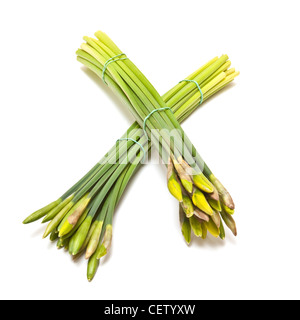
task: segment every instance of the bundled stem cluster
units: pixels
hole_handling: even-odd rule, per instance
[[[152,145],[156,146],[161,158],[169,165],[168,184],[170,191],[179,201],[185,215],[183,222],[183,234],[191,233],[187,227],[187,221],[196,234],[201,232],[195,232],[196,218],[202,226],[202,238],[205,225],[210,232],[212,223],[218,227],[216,212],[220,212],[224,221],[229,221],[234,209],[234,204],[229,194],[219,181],[215,178],[184,133],[179,123],[183,121],[198,107],[201,100],[206,100],[231,82],[239,74],[230,68],[231,63],[226,55],[219,58],[214,58],[187,78],[197,82],[201,87],[201,94],[194,83],[186,82],[179,83],[161,98],[157,92],[132,62],[126,57],[106,66],[106,62],[122,53],[110,39],[103,32],[96,32],[97,40],[84,36],[85,42],[77,52],[77,59],[101,78],[105,69],[105,82],[122,101],[130,108],[137,120],[103,158],[80,180],[56,201],[30,215],[24,222],[26,224],[43,218],[43,223],[48,223],[44,237],[50,236],[51,241],[57,241],[57,247],[65,247],[75,258],[85,253],[85,257],[89,260],[87,276],[88,280],[92,280],[99,265],[100,259],[106,255],[111,247],[113,214],[129,182],[144,160],[144,151],[147,155]],[[203,198],[200,209],[194,202],[193,210],[187,207],[187,199],[199,198],[200,189],[208,205],[216,211],[212,214],[203,208]],[[175,129],[187,152],[183,153],[178,143],[172,143],[168,131]],[[142,130],[145,118],[154,110],[160,108],[170,108],[152,115],[147,122],[146,133]],[[148,139],[148,135],[153,139],[152,144]],[[222,230],[219,234],[222,239],[224,235]]]
[[[168,171],[168,187],[171,193],[180,203],[179,211],[182,233],[187,243],[190,244],[192,230],[196,237],[206,238],[208,230],[214,237],[220,237],[223,241],[225,238],[225,231],[223,221],[236,237],[237,231],[235,222],[233,218],[234,210],[234,204],[227,190],[225,197],[217,191],[217,184],[215,179],[215,185],[208,180],[203,183],[203,179],[191,168],[183,158],[176,160],[173,155],[169,160]],[[224,199],[228,200],[226,206]],[[225,190],[223,186],[220,187]]]

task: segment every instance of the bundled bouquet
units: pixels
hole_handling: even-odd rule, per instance
[[[117,206],[130,180],[146,159],[151,148],[156,149],[167,168],[167,183],[170,193],[178,200],[182,232],[186,242],[190,244],[192,231],[198,237],[206,238],[208,230],[215,237],[225,238],[224,222],[233,233],[237,234],[236,227],[233,217],[235,206],[229,193],[213,174],[183,130],[180,124],[188,117],[206,100],[229,84],[239,73],[233,69],[227,55],[214,58],[161,97],[144,75],[112,41],[107,35],[100,31],[95,33],[96,39],[84,37],[85,42],[77,52],[77,59],[100,77],[132,112],[136,121],[117,142],[107,154],[78,182],[57,200],[29,216],[24,222],[26,224],[43,218],[43,223],[49,222],[43,237],[50,236],[51,241],[57,240],[57,247],[66,249],[76,258],[84,254],[88,261],[88,281],[92,280],[98,268],[100,259],[107,254],[111,246],[113,216]]]

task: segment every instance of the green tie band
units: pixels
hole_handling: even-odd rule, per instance
[[[140,146],[141,150],[142,150],[144,155],[143,160],[142,162],[145,163],[146,157],[146,152],[142,144],[141,144],[137,141],[131,138],[121,138],[123,139],[118,139],[117,142],[122,141],[131,141],[135,143]]]
[[[146,128],[146,124],[148,120],[154,113],[167,110],[171,110],[173,112],[171,108],[167,107],[163,107],[165,108],[156,109],[154,110],[145,118],[143,128],[145,134],[149,142],[150,140],[150,139],[147,133]]]
[[[189,80],[185,79],[187,80],[183,80],[178,83],[186,82],[190,82],[195,83],[198,88],[200,92],[201,97],[200,104],[200,106],[203,102],[203,100],[204,96],[199,84],[198,85],[197,81],[193,80]]]
[[[105,74],[107,69],[110,64],[118,61],[126,60],[128,59],[127,57],[123,58],[120,58],[119,57],[123,56],[124,54],[126,57],[126,54],[122,53],[120,54],[115,56],[109,59],[104,65],[102,75],[102,79],[105,84],[107,84],[105,80]],[[115,58],[119,58],[117,59]]]

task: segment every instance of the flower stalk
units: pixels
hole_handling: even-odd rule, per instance
[[[229,69],[231,64],[226,55],[213,59],[186,78],[197,82],[201,87],[203,97],[193,83],[181,82],[161,97],[137,67],[128,59],[110,64],[106,69],[105,82],[125,105],[132,111],[137,120],[120,139],[128,139],[119,142],[81,179],[56,201],[36,212],[24,220],[25,224],[44,218],[43,223],[48,223],[43,237],[50,235],[50,241],[58,240],[58,247],[64,247],[74,256],[78,256],[85,252],[85,257],[89,260],[87,277],[91,282],[99,265],[99,260],[109,252],[112,242],[112,228],[114,212],[128,184],[141,166],[143,159],[142,146],[147,155],[152,146],[160,146],[156,149],[168,168],[168,187],[172,195],[179,201],[182,220],[182,232],[187,243],[191,242],[191,231],[198,237],[206,238],[207,231],[224,239],[225,233],[221,219],[236,233],[232,216],[234,208],[233,202],[228,192],[212,173],[184,132],[180,124],[198,108],[201,100],[205,101],[233,81],[238,74],[234,69]],[[96,32],[97,39],[85,37],[85,42],[77,52],[77,60],[101,77],[105,62],[122,52],[103,32]],[[162,107],[171,109],[161,113],[157,112],[147,120],[146,132],[153,140],[151,144],[141,129],[145,118],[153,111]],[[172,129],[175,133],[174,142],[168,134]],[[181,153],[183,145],[185,152]],[[218,214],[221,205],[221,215]]]

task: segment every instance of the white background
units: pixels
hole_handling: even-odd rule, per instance
[[[173,0],[131,1],[3,1],[0,5],[0,46],[1,68],[0,74],[1,140],[1,229],[0,298],[7,299],[298,299],[300,282],[299,233],[299,181],[300,177],[299,128],[300,105],[299,100],[299,29],[299,1],[181,1]],[[183,126],[199,151],[233,195],[237,206],[235,218],[238,226],[238,238],[228,235],[225,242],[209,237],[207,241],[194,240],[188,249],[179,228],[177,203],[167,192],[165,168],[149,164],[138,173],[117,210],[114,222],[113,252],[102,262],[94,282],[86,282],[86,261],[74,263],[67,254],[41,238],[45,227],[37,223],[27,226],[21,224],[27,215],[57,198],[99,160],[125,131],[134,118],[97,78],[83,68],[76,60],[75,52],[85,35],[91,36],[99,29],[107,33],[139,67],[162,94],[214,56],[227,53],[241,75],[232,86],[203,105]]]

